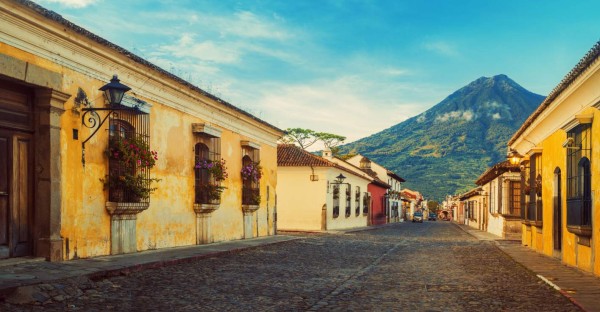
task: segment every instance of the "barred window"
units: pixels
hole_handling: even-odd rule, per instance
[[[352,185],[348,184],[345,193],[346,202],[345,215],[346,217],[350,217],[351,213],[352,197],[351,186]]]
[[[105,181],[109,194],[109,201],[121,203],[149,203],[150,195],[154,189],[151,186],[150,169],[154,166],[156,158],[156,152],[150,150],[149,123],[149,115],[138,111],[129,111],[123,110],[116,114],[109,114],[109,131],[108,154],[109,162],[108,175]]]
[[[260,151],[261,150],[249,147],[243,147],[242,151],[243,155],[242,160],[242,205],[259,205],[261,201],[260,190],[260,182],[262,169],[260,165]]]
[[[356,186],[355,191],[355,215],[358,216],[360,215],[360,187],[358,186]]]
[[[197,135],[197,142],[194,149],[195,157],[194,156],[195,197],[195,204],[219,204],[224,187],[222,187],[220,181],[226,176],[224,162],[220,156],[220,138]],[[216,170],[220,168],[223,170]]]
[[[363,196],[363,214],[367,214],[369,213],[370,203],[370,196],[368,192],[365,192]]]
[[[339,184],[334,184],[333,187],[332,197],[333,199],[333,217],[336,218],[339,216],[339,206],[340,188]]]
[[[521,207],[521,185],[520,181],[510,181],[509,184],[509,198],[508,202],[509,208],[509,214],[514,216],[518,216],[520,215]]]
[[[567,147],[567,225],[571,227],[578,227],[591,228],[591,177],[590,158],[592,153],[591,140],[591,124],[580,124],[567,133],[567,137],[572,140],[572,144]]]

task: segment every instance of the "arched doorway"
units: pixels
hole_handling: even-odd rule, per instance
[[[553,248],[556,256],[560,256],[561,251],[562,247],[562,211],[561,172],[560,168],[557,167],[554,172],[553,187],[554,192],[553,197]]]

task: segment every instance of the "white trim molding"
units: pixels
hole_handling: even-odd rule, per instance
[[[577,114],[579,115],[575,115],[573,119],[569,121],[561,127],[565,132],[567,132],[571,130],[577,126],[581,124],[588,124],[592,123],[594,114]]]

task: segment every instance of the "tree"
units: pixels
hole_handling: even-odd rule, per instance
[[[438,213],[437,212],[439,209],[439,203],[437,201],[431,200],[427,202],[428,209],[432,212]]]
[[[285,130],[285,134],[281,140],[285,143],[292,143],[297,144],[304,150],[312,145],[320,139],[316,135],[317,133],[313,130],[301,128],[288,128]]]
[[[314,144],[319,141],[323,142],[325,147],[331,150],[332,154],[337,156],[339,150],[338,146],[342,144],[347,137],[334,134],[323,132],[315,132],[314,130],[301,128],[288,128],[285,130],[285,134],[281,139],[283,143],[291,143],[299,145],[302,149],[306,150],[306,149]]]
[[[339,152],[339,145],[343,144],[346,138],[345,136],[342,136],[334,134],[322,132],[317,132],[319,133],[315,133],[315,138],[316,136],[318,140],[322,141],[325,147],[330,149],[332,153],[332,154],[337,156]]]

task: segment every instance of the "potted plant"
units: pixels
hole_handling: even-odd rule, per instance
[[[157,188],[151,186],[152,182],[158,182],[160,179],[149,178],[148,174],[150,169],[155,166],[158,156],[157,152],[150,150],[149,145],[140,137],[127,138],[118,136],[110,137],[109,144],[108,154],[111,165],[110,173],[104,179],[100,179],[104,184],[105,189],[109,189],[109,201],[118,202],[141,202],[147,200],[150,196]]]
[[[251,181],[254,183],[258,183],[260,180],[262,176],[262,167],[259,162],[250,162],[250,163],[242,167],[241,172],[242,180],[245,181]]]
[[[222,193],[226,187],[220,185],[220,182],[225,180],[228,176],[225,159],[217,160],[200,159],[196,164],[194,169],[206,170],[210,176],[210,182],[204,182],[200,186],[200,198],[196,198],[199,203],[205,203],[218,204],[221,198]]]
[[[218,160],[213,160],[201,159],[195,166],[196,169],[206,169],[214,180],[218,182],[223,181],[228,177],[226,162],[224,159]]]

